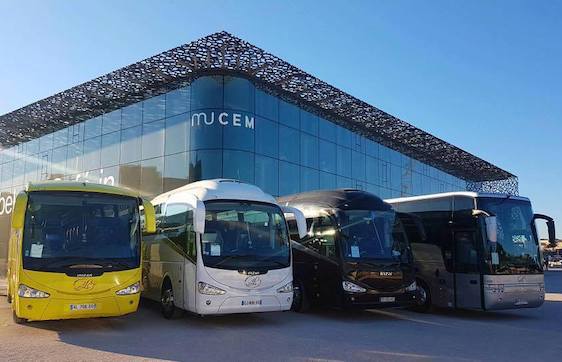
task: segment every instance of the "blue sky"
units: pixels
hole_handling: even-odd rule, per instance
[[[433,1],[429,2],[401,1],[154,1],[0,1],[0,115],[160,52],[220,30],[226,30],[276,55],[359,98],[518,175],[521,194],[533,199],[535,211],[550,214],[559,222],[557,236],[562,238],[562,62],[562,20],[562,1]]]

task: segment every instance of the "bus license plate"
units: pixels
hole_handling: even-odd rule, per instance
[[[261,299],[259,300],[242,300],[241,303],[242,306],[247,306],[262,305],[262,301]]]
[[[381,297],[380,300],[380,302],[384,303],[388,303],[395,302],[395,297]]]
[[[94,310],[96,310],[97,306],[96,304],[70,304],[70,310],[73,311]]]

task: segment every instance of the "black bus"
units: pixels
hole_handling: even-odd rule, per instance
[[[307,192],[277,199],[279,204],[294,207],[302,211],[306,217],[308,234],[300,240],[293,220],[288,219],[291,232],[293,257],[294,294],[293,311],[305,311],[312,305],[330,306],[362,309],[384,307],[393,307],[415,305],[417,292],[412,257],[406,232],[392,207],[376,196],[365,191],[350,189]]]

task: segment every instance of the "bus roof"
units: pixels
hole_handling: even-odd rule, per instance
[[[25,190],[28,192],[53,191],[64,191],[85,192],[89,192],[109,194],[134,197],[137,198],[141,196],[140,194],[129,189],[94,183],[90,183],[71,181],[45,181],[41,182],[37,182],[29,183]]]
[[[374,194],[365,191],[354,189],[338,189],[336,190],[322,190],[302,193],[278,198],[278,203],[290,206],[313,206],[318,208],[331,209],[354,210],[379,210],[386,211],[393,207]]]
[[[508,197],[515,200],[529,201],[529,199],[525,197],[517,196],[513,196],[505,194],[493,193],[482,193],[474,192],[461,191],[457,192],[451,192],[432,194],[418,196],[397,198],[391,199],[386,199],[385,201],[392,204],[397,203],[413,201],[430,200],[434,199],[449,198],[456,196],[463,196],[472,198],[483,197],[504,198]]]
[[[217,200],[245,200],[277,204],[274,197],[266,193],[257,186],[245,183],[237,180],[229,179],[213,179],[209,180],[197,181],[165,193],[158,196],[151,201],[154,205],[166,201],[172,195],[180,197],[184,193],[193,195],[202,201]]]

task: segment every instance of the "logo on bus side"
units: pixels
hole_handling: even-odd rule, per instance
[[[385,271],[381,271],[380,274],[380,276],[393,276],[393,272]]]
[[[94,280],[90,279],[77,279],[73,284],[73,286],[76,291],[80,291],[84,290],[88,291],[93,289],[94,288],[96,284]]]
[[[256,276],[250,276],[245,279],[245,285],[249,288],[256,288],[260,286],[262,281],[260,277]]]

